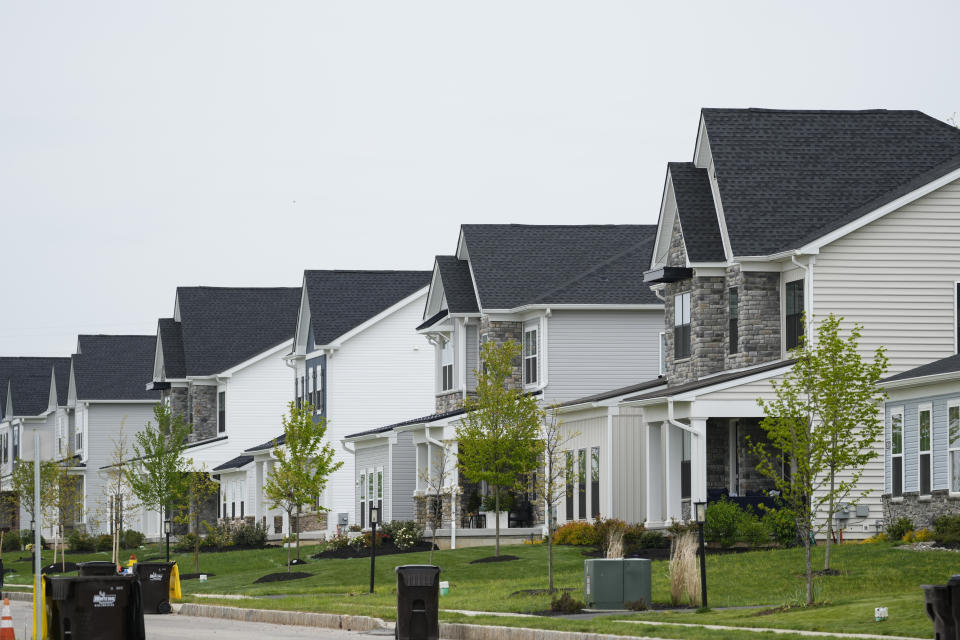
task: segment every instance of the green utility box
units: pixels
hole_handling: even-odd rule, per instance
[[[629,559],[594,559],[585,561],[585,580],[584,591],[587,607],[595,609],[623,609],[627,603],[643,600],[648,606],[651,601],[651,560],[631,558]]]

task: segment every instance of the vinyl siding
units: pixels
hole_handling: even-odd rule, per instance
[[[644,421],[642,409],[622,408],[619,416],[614,417],[613,426],[613,517],[633,523],[643,522],[645,518],[644,492],[644,469],[641,462],[645,459],[643,440]]]
[[[771,381],[778,381],[782,380],[782,376],[777,376],[767,379],[759,380],[721,390],[697,395],[697,400],[724,401],[748,401],[755,402],[757,398],[763,397],[768,399],[773,397],[772,392]]]
[[[579,519],[592,520],[589,514],[593,511],[591,503],[590,478],[591,447],[600,447],[600,515],[607,517],[606,498],[608,489],[606,481],[606,465],[611,464],[606,439],[607,416],[596,416],[578,420],[574,419],[564,420],[562,426],[569,439],[564,447],[564,451],[573,451],[575,469],[573,474],[577,475],[577,452],[581,449],[586,449],[587,472],[587,515],[581,515]],[[559,498],[556,505],[558,521],[563,522],[571,520],[575,514],[566,514],[565,488],[561,482]],[[578,500],[576,488],[574,488],[574,508],[576,512]],[[560,464],[565,464],[565,454],[561,454]]]
[[[557,310],[547,320],[547,355],[548,377],[545,399],[548,403],[562,402],[655,378],[659,373],[659,334],[663,329],[663,310],[635,311],[569,311]]]
[[[476,389],[477,380],[476,371],[479,366],[479,349],[478,326],[474,324],[465,326],[465,365],[466,385],[467,391],[472,391]]]
[[[355,486],[355,497],[354,512],[357,516],[354,522],[360,524],[360,490],[360,474],[371,470],[375,474],[378,468],[383,470],[383,506],[385,511],[389,513],[389,492],[386,488],[390,486],[388,463],[388,443],[381,438],[376,444],[358,444],[355,456],[356,461],[354,482]],[[365,477],[365,481],[369,487],[369,482]],[[365,521],[368,527],[369,522]],[[384,515],[382,519],[387,519]]]
[[[904,413],[903,442],[904,492],[919,492],[919,409],[921,405],[932,405],[932,436],[931,447],[933,470],[931,490],[945,490],[949,488],[948,479],[948,402],[960,400],[960,389],[953,393],[913,398],[905,401],[886,402],[884,439],[885,443],[891,443],[891,414],[894,409],[902,408]],[[891,462],[892,444],[885,444],[883,449],[886,471],[884,475],[884,493],[892,493]]]
[[[391,497],[392,520],[413,520],[415,515],[414,509],[413,494],[416,488],[416,450],[411,432],[402,432],[397,434],[397,441],[393,447],[392,477],[389,485]]]

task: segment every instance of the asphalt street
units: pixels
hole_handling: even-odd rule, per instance
[[[172,615],[145,615],[146,636],[148,640],[174,640],[220,638],[235,640],[267,640],[272,639],[287,640],[311,639],[336,640],[386,640],[393,637],[384,633],[355,632],[317,628],[235,621],[198,617]],[[11,607],[14,627],[17,640],[28,640],[31,636],[32,626],[30,622],[31,609],[29,603],[13,602]]]

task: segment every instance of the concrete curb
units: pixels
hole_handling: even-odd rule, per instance
[[[365,616],[359,616],[278,610],[268,610],[189,603],[185,603],[179,606],[178,615],[225,619],[239,621],[254,622],[348,630],[349,631],[369,631],[388,627],[381,619]]]
[[[33,598],[32,592],[4,592],[3,595],[8,598],[12,601],[27,602],[32,602]]]
[[[606,634],[570,631],[549,630],[519,627],[505,627],[456,623],[440,623],[439,628],[440,637],[446,640],[604,640],[611,639],[634,640],[663,640],[665,639],[645,636],[625,636]]]

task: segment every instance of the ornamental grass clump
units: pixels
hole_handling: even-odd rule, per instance
[[[686,530],[675,535],[672,543],[669,567],[671,602],[674,606],[680,606],[685,600],[692,606],[700,606],[700,582],[697,558],[698,540],[693,530]]]

